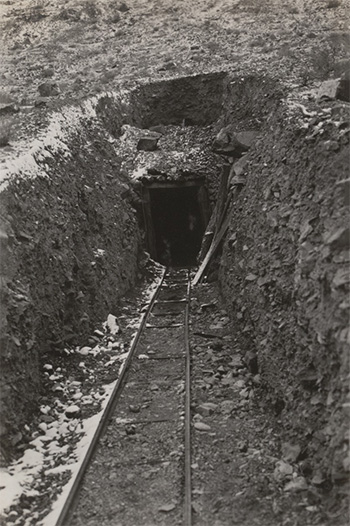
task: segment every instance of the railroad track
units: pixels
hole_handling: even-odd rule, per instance
[[[150,303],[145,307],[146,311],[130,350],[126,365],[107,406],[78,476],[64,505],[55,526],[69,525],[80,526],[87,520],[84,514],[89,503],[78,497],[82,486],[92,484],[107,477],[112,480],[115,498],[110,504],[111,524],[126,525],[192,525],[191,480],[190,348],[189,341],[189,317],[191,286],[190,275],[188,269],[167,269]],[[105,508],[111,499],[106,496]],[[91,502],[91,515],[95,505]]]

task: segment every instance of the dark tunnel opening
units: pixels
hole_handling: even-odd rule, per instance
[[[150,252],[155,259],[166,266],[187,267],[196,265],[196,259],[199,252],[207,221],[207,216],[205,202],[205,192],[203,187],[198,185],[186,186],[178,186],[172,185],[168,187],[156,187],[148,188],[149,196],[149,222],[147,235]]]

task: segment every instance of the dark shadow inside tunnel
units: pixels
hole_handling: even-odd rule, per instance
[[[155,184],[150,185],[145,191],[146,197],[144,204],[147,244],[152,257],[166,266],[187,267],[195,265],[197,256],[200,249],[202,238],[208,219],[208,208],[206,191],[203,185],[185,183]]]

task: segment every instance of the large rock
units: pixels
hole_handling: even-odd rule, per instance
[[[256,131],[234,132],[229,127],[225,127],[220,130],[214,141],[213,146],[213,151],[218,154],[225,155],[232,157],[237,158],[241,157],[245,152],[247,152],[252,145],[255,141],[259,133]]]
[[[322,82],[317,92],[317,100],[324,99],[336,99],[348,102],[350,101],[350,73],[348,72],[343,74],[341,78],[336,79],[332,79]]]
[[[8,103],[10,104],[0,104],[0,115],[11,115],[19,112],[20,110],[19,106],[17,104],[13,103]]]
[[[336,98],[343,101],[350,102],[350,71],[348,71],[340,78],[336,95]]]
[[[38,90],[41,97],[57,96],[60,92],[57,84],[55,83],[49,82],[45,82],[38,86]]]
[[[162,135],[158,134],[154,133],[154,134],[141,137],[138,142],[137,147],[138,150],[149,151],[155,151],[158,147],[158,141],[161,136]]]

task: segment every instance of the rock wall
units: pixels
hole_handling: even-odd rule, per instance
[[[248,364],[258,363],[260,396],[279,417],[287,440],[300,446],[300,468],[319,485],[325,487],[329,484],[343,485],[350,467],[346,457],[348,446],[347,413],[349,406],[347,395],[349,336],[348,320],[349,296],[348,250],[349,246],[348,209],[349,201],[348,154],[349,126],[346,104],[330,100],[317,103],[309,103],[307,108],[287,100],[270,114],[253,149],[249,153],[243,175],[247,182],[231,206],[231,221],[221,261],[220,276],[222,291],[229,309],[234,333]]]
[[[142,84],[131,93],[131,102],[133,109],[134,124],[146,128],[161,124],[166,125],[170,124],[187,126],[191,125],[206,126],[217,121],[223,110],[223,99],[226,88],[227,72],[215,72],[206,74],[170,79],[150,84]]]
[[[135,280],[140,249],[140,237],[135,212],[130,205],[132,194],[127,178],[120,169],[120,164],[113,145],[113,138],[109,131],[115,132],[119,122],[123,120],[122,108],[128,107],[121,98],[109,97],[114,111],[108,118],[103,114],[104,100],[96,100],[75,108],[71,107],[53,115],[51,121],[42,138],[33,143],[32,148],[17,159],[10,168],[0,196],[2,221],[1,246],[1,298],[3,308],[1,314],[1,410],[0,417],[2,438],[12,436],[37,408],[41,368],[44,359],[82,342],[99,321],[104,321],[125,291],[131,287]]]

